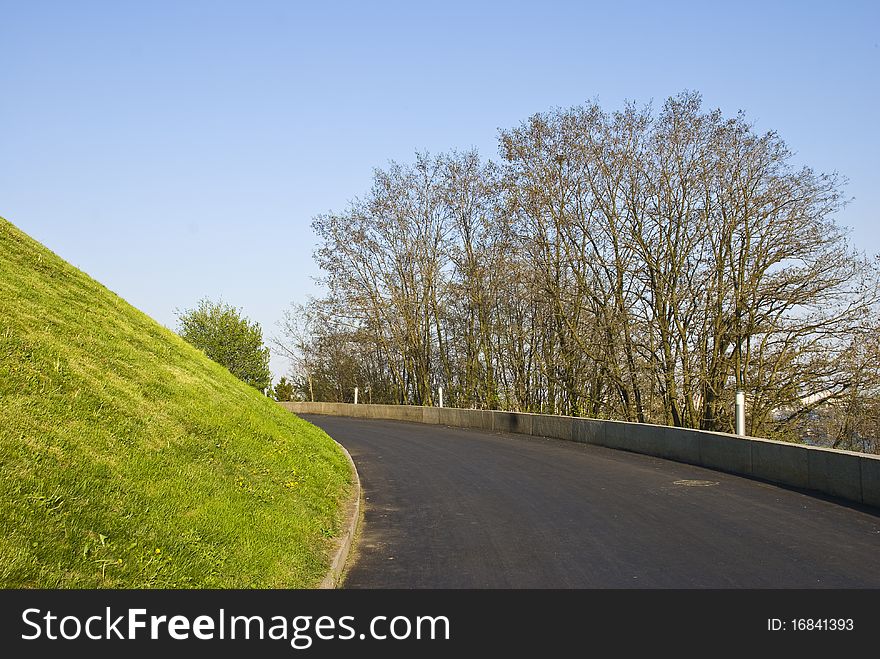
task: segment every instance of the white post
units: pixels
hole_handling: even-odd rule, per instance
[[[354,390],[354,403],[355,405],[358,404],[358,394],[359,392],[358,387],[355,387]]]
[[[745,392],[741,390],[736,390],[735,407],[735,431],[738,436],[746,436],[745,423]]]
[[[441,385],[439,388],[439,407],[443,409],[444,404],[443,403],[443,389]]]

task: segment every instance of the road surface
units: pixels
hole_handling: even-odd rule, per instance
[[[349,449],[359,471],[365,498],[364,527],[345,586],[355,588],[744,588],[880,587],[880,510],[860,509],[749,479],[646,456],[565,441],[402,422],[303,415]]]

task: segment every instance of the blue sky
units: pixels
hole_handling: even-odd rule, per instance
[[[853,242],[870,253],[880,252],[880,126],[880,3],[874,2],[441,2],[87,2],[0,1],[0,214],[167,326],[175,326],[174,309],[191,307],[204,295],[239,306],[271,336],[286,306],[315,292],[311,217],[338,209],[369,188],[373,167],[411,159],[415,150],[441,151],[474,147],[494,158],[499,128],[513,127],[533,113],[595,99],[610,110],[628,100],[657,103],[685,88],[702,92],[706,106],[732,114],[741,108],[760,130],[776,129],[797,153],[798,162],[847,176],[853,202],[837,218],[852,229]],[[283,360],[272,358],[276,376],[287,370]]]

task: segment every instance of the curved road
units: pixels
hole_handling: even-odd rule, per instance
[[[550,588],[699,588],[880,587],[880,511],[856,508],[744,478],[656,458],[572,442],[402,422],[303,415],[348,448],[358,468],[366,502],[363,533],[345,585],[350,588]]]

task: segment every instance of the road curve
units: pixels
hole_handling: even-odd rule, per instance
[[[880,514],[744,478],[656,458],[572,442],[402,422],[303,415],[349,449],[359,471],[365,498],[364,529],[345,587],[356,588],[746,588],[880,587]]]

